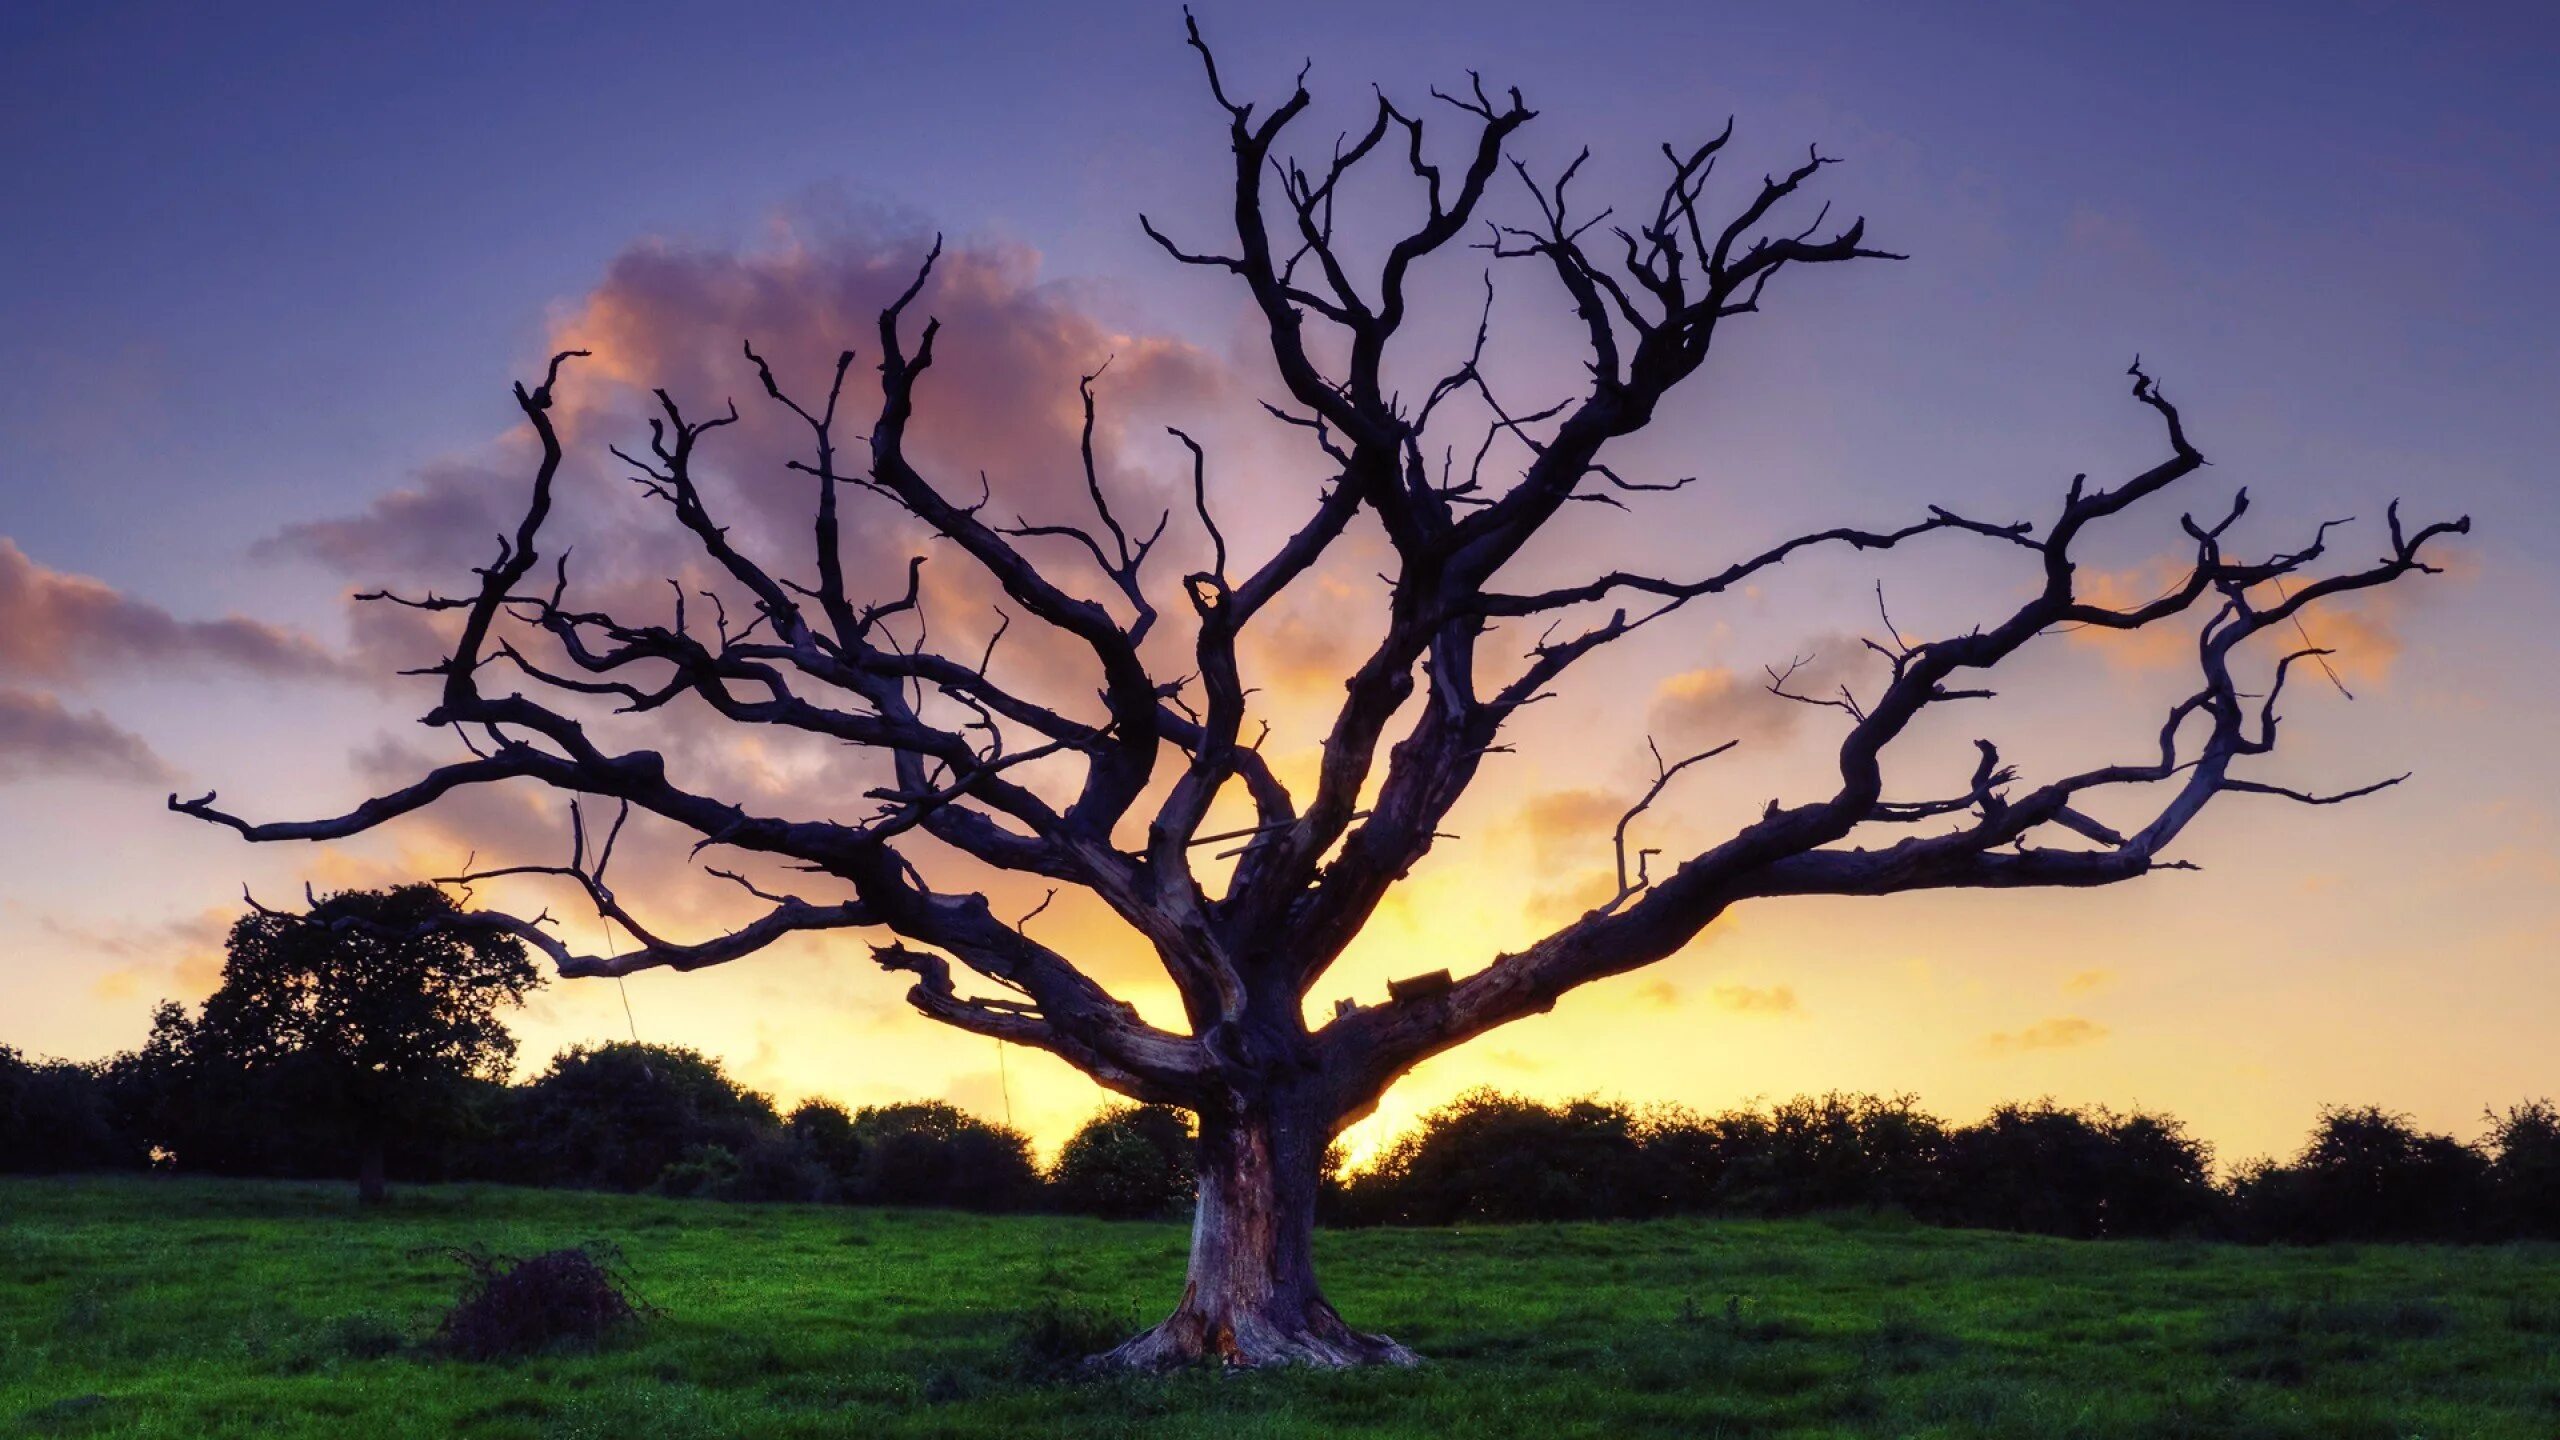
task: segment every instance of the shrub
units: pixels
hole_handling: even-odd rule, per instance
[[[101,1068],[58,1061],[29,1062],[12,1049],[0,1046],[0,1173],[42,1173],[128,1167],[140,1164],[143,1148],[118,1123]]]
[[[2493,1222],[2498,1234],[2519,1238],[2560,1239],[2560,1109],[2547,1099],[2530,1101],[2489,1117],[2492,1127],[2487,1143],[2492,1156],[2492,1177],[2496,1193]]]
[[[1115,1107],[1088,1121],[1063,1147],[1048,1179],[1054,1204],[1069,1211],[1117,1219],[1162,1216],[1194,1198],[1195,1186],[1192,1121],[1180,1109],[1163,1105]]]
[[[1445,1224],[1460,1221],[1507,1221],[1609,1218],[1646,1212],[1657,1187],[1647,1184],[1635,1118],[1622,1105],[1584,1099],[1553,1106],[1481,1088],[1469,1091],[1425,1117],[1420,1127],[1397,1140],[1372,1168],[1350,1180],[1344,1208],[1353,1219],[1375,1223]]]
[[[1038,1198],[1040,1180],[1027,1139],[1017,1131],[989,1124],[943,1102],[912,1102],[861,1109],[853,1118],[851,1133],[861,1146],[860,1166],[849,1198],[859,1203],[1006,1210],[1026,1208]]]
[[[2477,1238],[2489,1218],[2493,1196],[2491,1162],[2485,1154],[2448,1136],[2420,1132],[2405,1116],[2373,1107],[2323,1109],[2312,1139],[2292,1165],[2258,1162],[2235,1175],[2231,1190],[2236,1224],[2248,1239],[2307,1242],[2350,1240],[2453,1240]]]
[[[1946,1138],[1941,1186],[1930,1217],[1947,1223],[2088,1238],[2112,1235],[2160,1235],[2201,1229],[2213,1221],[2218,1197],[2210,1181],[2211,1150],[2170,1117],[2057,1107],[2048,1100],[2033,1106],[2002,1105],[1980,1122],[1951,1131]]]
[[[1093,1360],[1124,1342],[1141,1327],[1136,1314],[1095,1304],[1046,1298],[1019,1317],[1012,1347],[1011,1368],[1020,1378],[1038,1382],[1064,1378],[1085,1369]]]
[[[688,1148],[676,1161],[670,1163],[648,1187],[651,1193],[671,1197],[725,1197],[740,1175],[739,1157],[725,1147],[714,1145],[697,1145]]]
[[[809,1100],[797,1107],[784,1121],[784,1135],[795,1152],[817,1172],[820,1184],[815,1198],[835,1200],[849,1199],[859,1186],[865,1146],[854,1128],[853,1117],[839,1105],[823,1100]]]
[[[1801,1096],[1762,1112],[1732,1111],[1715,1120],[1725,1164],[1718,1195],[1728,1205],[1762,1214],[1793,1214],[1822,1209],[1894,1207],[1925,1211],[1938,1192],[1938,1168],[1945,1146],[1945,1124],[1917,1107],[1915,1097],[1833,1094]]]
[[[832,1197],[833,1189],[828,1176],[787,1130],[778,1130],[762,1136],[737,1158],[734,1174],[725,1187],[716,1192],[721,1198],[752,1202],[809,1202]]]
[[[504,1139],[494,1178],[516,1182],[625,1190],[647,1187],[696,1147],[715,1146],[740,1156],[779,1123],[769,1100],[735,1083],[715,1060],[682,1047],[615,1043],[566,1050],[537,1078],[511,1092],[502,1123]]]
[[[468,1271],[464,1291],[437,1331],[437,1344],[462,1358],[482,1361],[530,1355],[558,1348],[593,1347],[615,1332],[640,1322],[649,1311],[632,1297],[619,1252],[605,1243],[590,1244],[518,1258],[468,1248],[447,1252]]]

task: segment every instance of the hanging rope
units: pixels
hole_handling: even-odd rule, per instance
[[[2325,654],[2312,656],[2329,680],[2342,696],[2351,701],[2356,697],[2345,685]],[[2306,648],[2318,648],[2304,624],[2301,611],[2296,611],[2291,619]],[[2279,576],[2273,582],[2281,603],[2289,603],[2290,596],[2282,580]]]
[[[1010,1129],[1014,1127],[1014,1117],[1010,1099],[1009,1080],[1005,1042],[999,1037],[995,1043],[998,1054],[1000,1089],[1003,1099],[1006,1126]]]
[[[626,1016],[626,1024],[631,1041],[635,1046],[639,1043],[636,1031],[636,1023],[629,1000],[624,976],[618,973],[614,976]],[[599,907],[599,920],[603,930],[610,959],[618,959],[618,943],[615,936],[615,927]]]

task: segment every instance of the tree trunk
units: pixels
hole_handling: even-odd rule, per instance
[[[380,1205],[386,1201],[386,1181],[385,1144],[379,1136],[368,1136],[361,1144],[359,1164],[358,1193],[360,1204],[367,1206]]]
[[[1198,1198],[1186,1286],[1177,1309],[1165,1321],[1094,1361],[1097,1366],[1160,1370],[1209,1360],[1235,1367],[1294,1364],[1340,1367],[1378,1363],[1415,1364],[1419,1358],[1387,1337],[1352,1331],[1322,1295],[1313,1270],[1312,1239],[1322,1160],[1331,1128],[1310,1116],[1204,1116],[1197,1153]]]

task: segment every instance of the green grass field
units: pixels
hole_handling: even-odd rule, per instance
[[[2057,1436],[2560,1437],[2560,1248],[2256,1250],[2190,1243],[2079,1243],[1867,1221],[1697,1222],[1326,1233],[1321,1252],[1333,1299],[1355,1324],[1387,1331],[1432,1357],[1419,1371],[1060,1381],[1051,1357],[1153,1319],[1178,1290],[1186,1235],[1180,1226],[689,1202],[469,1187],[407,1190],[382,1214],[359,1214],[342,1188],[256,1182],[0,1181],[0,1433],[40,1435],[474,1436],[1129,1435]],[[601,1351],[486,1365],[442,1359],[421,1344],[461,1274],[432,1248],[476,1243],[520,1253],[591,1239],[618,1243],[656,1320]]]

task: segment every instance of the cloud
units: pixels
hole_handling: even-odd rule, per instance
[[[520,516],[528,476],[447,458],[421,468],[410,485],[385,493],[356,515],[294,523],[256,542],[249,553],[259,560],[297,557],[315,560],[339,572],[358,576],[451,574],[464,544],[493,547],[495,537],[512,532]]]
[[[2001,1032],[1988,1036],[1983,1043],[1984,1049],[1995,1054],[2019,1053],[2079,1048],[2102,1041],[2109,1033],[2106,1027],[2082,1017],[2064,1016],[2039,1021],[2017,1032]]]
[[[2399,628],[2413,592],[2387,588],[2362,591],[2317,602],[2300,613],[2298,626],[2283,626],[2252,642],[2257,654],[2269,655],[2315,646],[2333,652],[2324,658],[2328,673],[2349,690],[2386,685],[2406,645]],[[2066,632],[2074,643],[2094,648],[2112,665],[2131,671],[2193,668],[2197,663],[2197,626],[2216,603],[2208,596],[2182,617],[2163,620],[2134,630],[2079,626]],[[2087,569],[2075,575],[2075,587],[2082,601],[2118,610],[2133,609],[2174,591],[2191,572],[2192,557],[2162,557],[2118,571]],[[2268,607],[2282,602],[2277,586],[2271,585],[2252,591],[2252,601]],[[2326,684],[2327,676],[2307,666],[2294,674],[2294,683]]]
[[[2115,977],[2113,972],[2103,969],[2088,969],[2073,973],[2062,982],[2061,989],[2065,995],[2082,995],[2093,993],[2114,983]]]
[[[70,712],[48,693],[0,688],[0,783],[38,776],[77,776],[165,784],[173,783],[175,773],[137,736],[118,727],[98,712]]]
[[[1680,990],[1667,980],[1654,979],[1645,983],[1635,992],[1638,999],[1656,1008],[1668,1009],[1676,1006],[1680,997]]]
[[[810,454],[808,429],[766,396],[740,345],[751,341],[795,400],[820,405],[838,352],[855,349],[835,432],[848,470],[859,471],[878,402],[878,314],[911,283],[932,238],[915,230],[789,217],[766,244],[737,248],[645,240],[612,259],[597,286],[556,313],[547,346],[593,352],[563,373],[558,417],[567,450],[550,551],[576,539],[591,577],[643,568],[652,587],[693,559],[693,545],[661,505],[637,503],[608,445],[643,453],[661,387],[695,420],[714,417],[734,399],[741,420],[706,437],[695,467],[715,515],[786,574],[804,572],[814,481],[786,467]],[[1220,362],[1182,341],[1128,332],[1102,318],[1092,293],[1041,278],[1037,251],[990,241],[948,247],[907,317],[909,348],[928,317],[940,322],[933,367],[920,379],[907,447],[926,477],[956,499],[975,500],[986,475],[993,519],[1091,519],[1077,448],[1083,418],[1076,379],[1097,371],[1096,467],[1129,524],[1163,507],[1126,454],[1130,435],[1159,433],[1164,411],[1187,408],[1227,384]],[[355,514],[295,523],[259,543],[261,556],[307,558],[355,579],[450,579],[486,556],[520,515],[534,457],[522,433],[512,433],[479,456],[444,458]],[[890,503],[855,490],[846,497],[845,564],[859,586],[894,594],[917,537]]]
[[[1672,674],[1657,684],[1648,712],[1649,728],[1666,741],[1666,747],[1686,750],[1734,739],[1771,744],[1789,738],[1808,717],[1820,713],[1802,703],[1771,694],[1766,674],[1713,665]],[[1834,697],[1843,684],[1854,684],[1862,645],[1853,636],[1818,636],[1786,679],[1790,693],[1818,698]]]
[[[1801,1012],[1798,999],[1792,988],[1784,985],[1762,988],[1739,984],[1719,984],[1710,991],[1710,999],[1717,1008],[1738,1014],[1761,1016],[1795,1015]]]
[[[120,962],[93,982],[92,993],[101,1000],[118,1001],[149,993],[193,1002],[211,994],[219,986],[227,937],[238,912],[215,906],[172,921],[86,925],[50,915],[35,916],[35,925],[49,940],[73,951]]]
[[[1614,870],[1604,866],[1551,877],[1528,897],[1525,907],[1526,916],[1542,927],[1558,928],[1574,922],[1593,909],[1608,902],[1618,892],[1619,886]]]
[[[1518,819],[1542,864],[1552,866],[1562,861],[1607,858],[1611,853],[1609,838],[1632,800],[1614,796],[1596,789],[1578,788],[1545,792],[1531,797],[1521,808]]]
[[[220,666],[272,677],[326,676],[340,672],[340,661],[317,642],[294,631],[238,616],[210,621],[181,620],[164,609],[126,595],[99,579],[46,568],[25,554],[12,539],[0,535],[0,676],[62,684],[81,681],[104,673],[150,667],[195,670]]]

